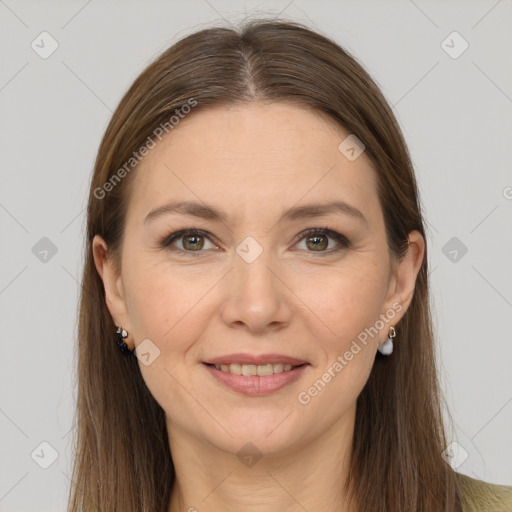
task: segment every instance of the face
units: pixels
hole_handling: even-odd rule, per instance
[[[378,201],[376,174],[364,152],[352,162],[337,147],[350,134],[317,113],[288,104],[253,104],[232,108],[216,108],[194,113],[179,124],[146,158],[136,172],[127,215],[120,274],[101,256],[104,244],[98,236],[94,242],[95,259],[106,288],[107,304],[115,322],[128,330],[132,347],[140,345],[146,361],[138,363],[148,388],[166,413],[169,432],[182,432],[234,454],[250,440],[262,453],[282,454],[325,436],[354,416],[356,399],[370,375],[378,343],[386,341],[389,326],[397,324],[408,306],[422,255],[421,239],[411,237],[411,252],[395,270],[388,252],[383,215]],[[190,203],[188,209],[165,206],[185,202]]]

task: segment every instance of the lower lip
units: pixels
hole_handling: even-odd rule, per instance
[[[213,366],[205,364],[206,368],[217,381],[235,391],[243,394],[255,396],[262,396],[269,395],[282,389],[298,379],[309,365],[305,364],[297,367],[289,371],[265,376],[244,376],[218,370]]]

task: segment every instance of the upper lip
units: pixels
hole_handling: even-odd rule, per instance
[[[268,354],[254,355],[243,353],[235,353],[237,354],[232,354],[209,359],[204,363],[209,364],[219,365],[240,364],[257,365],[274,364],[290,364],[294,366],[305,364],[307,361],[284,355],[278,354]]]

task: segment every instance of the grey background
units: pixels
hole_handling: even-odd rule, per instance
[[[214,23],[240,20],[245,13],[277,16],[300,21],[331,36],[353,53],[371,73],[392,105],[405,134],[417,172],[429,230],[432,296],[443,387],[455,425],[448,437],[459,444],[451,459],[461,473],[496,483],[512,484],[512,345],[510,337],[512,300],[511,239],[512,190],[511,159],[512,68],[510,62],[512,6],[510,1],[311,1],[239,2],[218,0],[119,2],[94,0],[57,2],[0,0],[0,38],[2,44],[0,76],[1,130],[0,255],[1,359],[0,430],[1,434],[0,511],[64,510],[70,481],[74,389],[73,358],[87,188],[98,145],[115,106],[136,76],[158,53],[184,35]],[[42,46],[40,33],[46,31],[59,43],[56,51],[45,60],[31,48],[32,41]],[[447,44],[453,54],[463,48],[461,39],[445,38],[456,30],[470,45],[457,59],[445,52]],[[54,449],[59,457],[45,470],[41,466],[51,462]]]

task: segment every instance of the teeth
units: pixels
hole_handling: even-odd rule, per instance
[[[215,365],[215,368],[224,372],[229,372],[237,375],[252,376],[267,376],[283,372],[289,371],[294,367],[290,364],[280,364],[249,365],[245,364]]]

